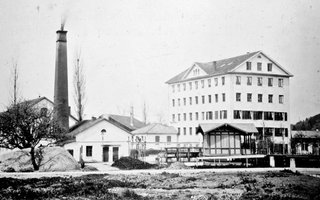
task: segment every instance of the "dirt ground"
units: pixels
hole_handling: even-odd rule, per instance
[[[186,174],[162,172],[161,174],[152,174],[148,173],[134,174],[95,174],[76,177],[51,177],[20,179],[4,177],[0,179],[0,199],[122,199],[126,200],[133,199],[143,200],[156,199],[161,200],[168,199],[196,199],[200,200],[219,199],[320,199],[320,178],[319,178],[285,170],[276,172],[244,173],[225,173],[203,172]]]

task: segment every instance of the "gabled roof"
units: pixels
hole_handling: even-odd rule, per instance
[[[174,127],[165,125],[163,124],[157,123],[153,123],[146,126],[131,132],[131,133],[135,135],[142,134],[178,134],[178,132]]]
[[[132,131],[142,127],[146,125],[145,124],[137,119],[133,118],[133,126],[131,126],[130,121],[130,117],[126,116],[114,115],[109,115],[105,116],[103,115],[98,118],[94,118],[90,120],[84,120],[76,124],[69,129],[70,132],[67,135],[70,137],[74,137],[85,130],[89,128],[102,121],[106,121],[129,133]]]
[[[196,64],[198,66],[205,71],[208,75],[204,76],[202,78],[231,73],[240,65],[256,55],[260,53],[262,54],[273,62],[289,76],[293,76],[291,74],[270,58],[267,56],[261,51],[255,51],[257,52],[248,53],[238,56],[220,60],[204,63],[195,62],[191,67],[172,78],[165,83],[169,84],[187,80],[189,79],[183,79]],[[195,77],[197,78],[192,78],[188,80],[201,78],[201,77]]]
[[[249,123],[201,123],[200,125],[199,123],[199,128],[204,132],[202,133],[207,133],[214,130],[225,126],[229,126],[243,132],[247,134],[250,133],[257,133],[258,131],[254,125],[255,124]]]

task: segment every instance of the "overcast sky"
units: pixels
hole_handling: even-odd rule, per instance
[[[68,32],[69,100],[69,104],[74,108],[72,80],[73,63],[75,51],[81,48],[85,68],[87,99],[85,111],[86,119],[106,113],[127,114],[132,104],[136,116],[141,119],[143,101],[147,103],[149,121],[156,121],[160,118],[168,119],[168,89],[165,81],[191,66],[195,62],[206,62],[235,56],[254,51],[261,50],[294,75],[290,82],[291,122],[295,122],[320,113],[320,48],[319,44],[320,30],[320,1],[297,1],[293,0],[283,1],[242,1],[184,0],[178,1],[148,0],[81,1],[1,0],[0,8],[0,110],[4,110],[9,103],[12,84],[10,84],[12,60],[17,61],[19,69],[19,86],[21,97],[29,99],[45,96],[53,100],[53,91],[55,60],[56,31],[60,28],[61,19],[64,15],[67,20],[65,28]]]

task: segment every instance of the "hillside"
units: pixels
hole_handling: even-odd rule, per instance
[[[302,121],[300,121],[293,125],[292,129],[295,130],[316,130],[316,129],[320,130],[320,114],[316,114],[318,115],[313,116]]]

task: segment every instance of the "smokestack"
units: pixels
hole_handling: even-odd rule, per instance
[[[69,128],[69,118],[70,110],[68,102],[68,79],[67,56],[67,36],[66,38],[67,31],[63,30],[63,23],[61,26],[61,30],[56,31],[57,35],[56,48],[55,73],[54,97],[54,112],[56,119],[60,125],[60,126],[66,130],[70,129]]]
[[[218,62],[214,61],[213,62],[214,71],[217,71],[217,63]]]

